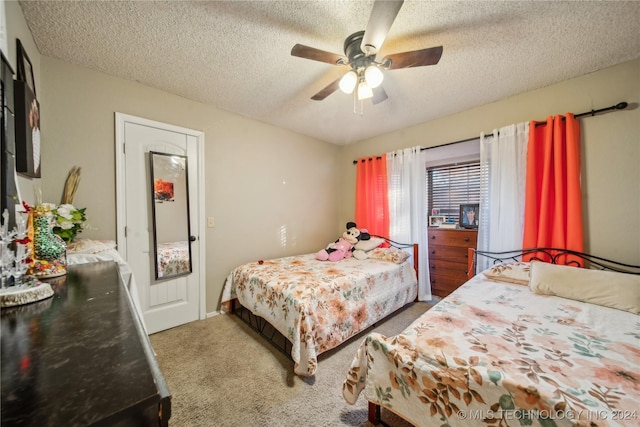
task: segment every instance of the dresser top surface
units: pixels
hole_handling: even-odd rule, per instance
[[[1,351],[2,425],[75,426],[117,421],[119,414],[160,400],[144,346],[145,334],[143,338],[128,295],[121,282],[117,265],[113,261],[69,266],[66,276],[49,280],[55,292],[54,296],[42,301],[1,311]]]

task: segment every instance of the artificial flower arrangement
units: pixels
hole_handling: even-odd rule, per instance
[[[78,209],[72,204],[79,184],[81,167],[75,166],[69,172],[66,180],[60,205],[49,205],[54,218],[53,225],[53,233],[62,238],[67,244],[73,241],[78,233],[82,232],[86,225],[86,208]]]
[[[73,242],[77,234],[81,232],[85,226],[86,220],[85,208],[78,209],[71,204],[62,204],[57,206],[53,205],[51,207],[51,211],[54,217],[53,229],[53,233],[59,236],[67,243]]]

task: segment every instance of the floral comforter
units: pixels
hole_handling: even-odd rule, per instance
[[[305,376],[315,375],[317,367],[317,355],[335,347],[405,305],[415,300],[417,293],[417,281],[415,271],[409,262],[398,264],[389,261],[369,259],[359,260],[351,258],[335,262],[315,260],[313,254],[302,255],[245,264],[236,268],[229,274],[223,291],[222,302],[237,298],[242,305],[266,320],[292,343],[291,357],[295,364],[295,373]]]
[[[343,385],[343,396],[350,403],[354,403],[363,389],[365,398],[394,412],[418,426],[541,426],[546,427],[576,425],[587,426],[640,426],[640,316],[623,311],[562,298],[534,294],[525,286],[489,281],[479,274],[419,318],[400,335],[388,337],[373,332],[361,343]]]

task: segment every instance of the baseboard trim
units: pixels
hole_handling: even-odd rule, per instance
[[[214,317],[218,315],[223,314],[223,312],[221,311],[216,311],[212,312],[206,313],[206,318],[209,318]]]

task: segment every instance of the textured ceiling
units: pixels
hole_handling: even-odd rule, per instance
[[[439,65],[386,71],[383,86],[390,98],[379,104],[363,103],[364,115],[354,114],[353,97],[337,91],[321,102],[309,98],[348,70],[346,66],[337,66],[290,56],[291,47],[298,43],[343,55],[344,38],[366,27],[374,1],[356,1],[20,1],[24,14],[41,54],[117,76],[336,144],[347,144],[526,92],[640,57],[640,1],[614,1],[405,1],[377,57],[381,59],[384,55],[442,45],[444,49]]]

